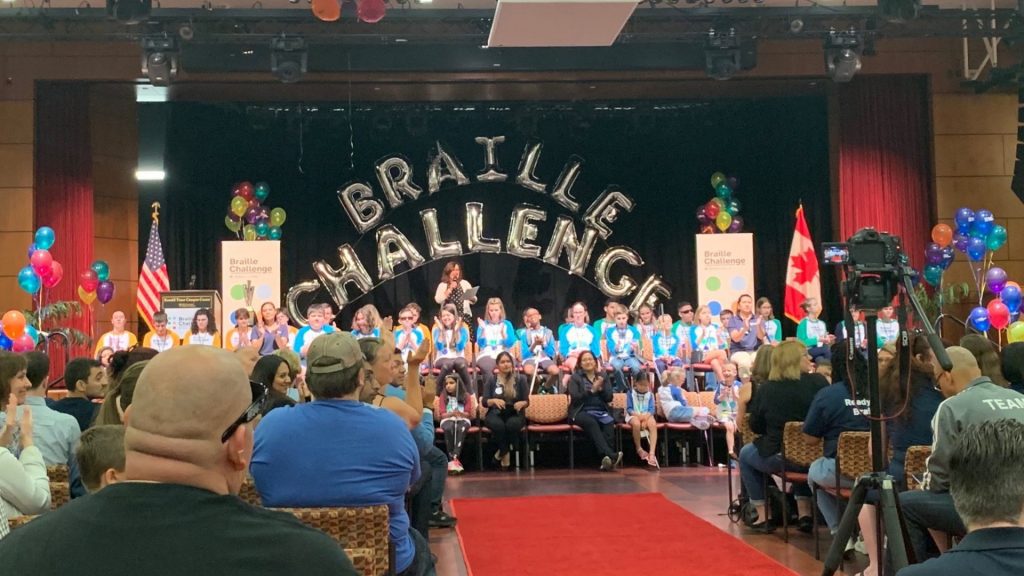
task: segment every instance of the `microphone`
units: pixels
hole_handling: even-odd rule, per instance
[[[188,286],[188,290],[189,288],[191,290],[195,288],[196,278],[196,274],[191,274],[190,279]]]

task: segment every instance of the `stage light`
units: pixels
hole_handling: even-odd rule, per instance
[[[727,80],[733,77],[741,68],[741,54],[739,46],[739,41],[733,28],[723,31],[709,30],[705,43],[706,72],[708,76],[717,80]]]
[[[298,82],[307,71],[307,62],[308,54],[305,41],[300,37],[282,37],[271,39],[271,70],[274,76],[284,83],[291,83]]]
[[[153,86],[167,86],[177,77],[178,69],[178,52],[175,39],[169,36],[152,36],[143,38],[142,43],[143,52],[142,57],[142,73],[148,77]]]
[[[863,37],[852,28],[844,32],[830,31],[825,41],[824,49],[826,72],[834,82],[849,82],[862,67],[861,58],[863,46]]]
[[[140,169],[136,169],[135,176],[138,181],[163,181],[166,176],[165,170]]]
[[[115,19],[120,22],[130,24],[137,24],[149,18],[152,7],[152,0],[106,0],[106,12],[109,17]]]

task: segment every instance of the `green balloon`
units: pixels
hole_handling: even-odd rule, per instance
[[[269,231],[269,238],[272,240],[280,240],[283,234],[281,228],[276,226],[272,226]]]
[[[721,182],[716,188],[716,196],[722,199],[727,201],[730,199],[732,192],[731,188],[724,182]]]
[[[258,222],[255,227],[256,234],[260,237],[266,237],[269,232],[269,225],[265,222]]]
[[[1006,228],[1000,225],[996,225],[988,235],[985,240],[988,250],[995,251],[999,250],[1006,242],[1007,238],[1007,233]]]
[[[741,208],[741,204],[739,200],[735,199],[729,200],[726,210],[733,216],[736,216],[740,212]]]
[[[270,225],[273,227],[281,227],[286,220],[287,214],[283,208],[278,207],[271,210],[269,217]]]
[[[230,216],[225,216],[225,226],[233,233],[237,234],[242,226],[241,221],[236,221],[231,219]]]
[[[254,225],[246,225],[243,229],[243,236],[244,240],[249,241],[255,240],[257,235]]]
[[[254,191],[254,195],[258,200],[262,202],[268,197],[270,192],[270,188],[268,184],[264,182],[260,182],[256,184]]]

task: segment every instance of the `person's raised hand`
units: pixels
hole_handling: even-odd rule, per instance
[[[425,338],[414,351],[410,353],[406,363],[410,366],[418,366],[424,362],[429,354],[429,346],[427,341]]]
[[[17,407],[18,403],[16,394],[12,392],[9,395],[5,413],[5,424],[8,428],[12,428],[16,423]]]
[[[387,316],[382,319],[381,327],[382,331],[382,336],[384,332],[390,333],[393,332],[394,322],[392,316]]]

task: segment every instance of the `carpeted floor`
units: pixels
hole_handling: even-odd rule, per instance
[[[795,573],[759,551],[674,504],[658,493],[590,494],[454,500],[450,504],[458,520],[457,532],[469,576],[541,575],[622,576],[637,574],[646,576],[705,573],[723,576],[791,575]]]

